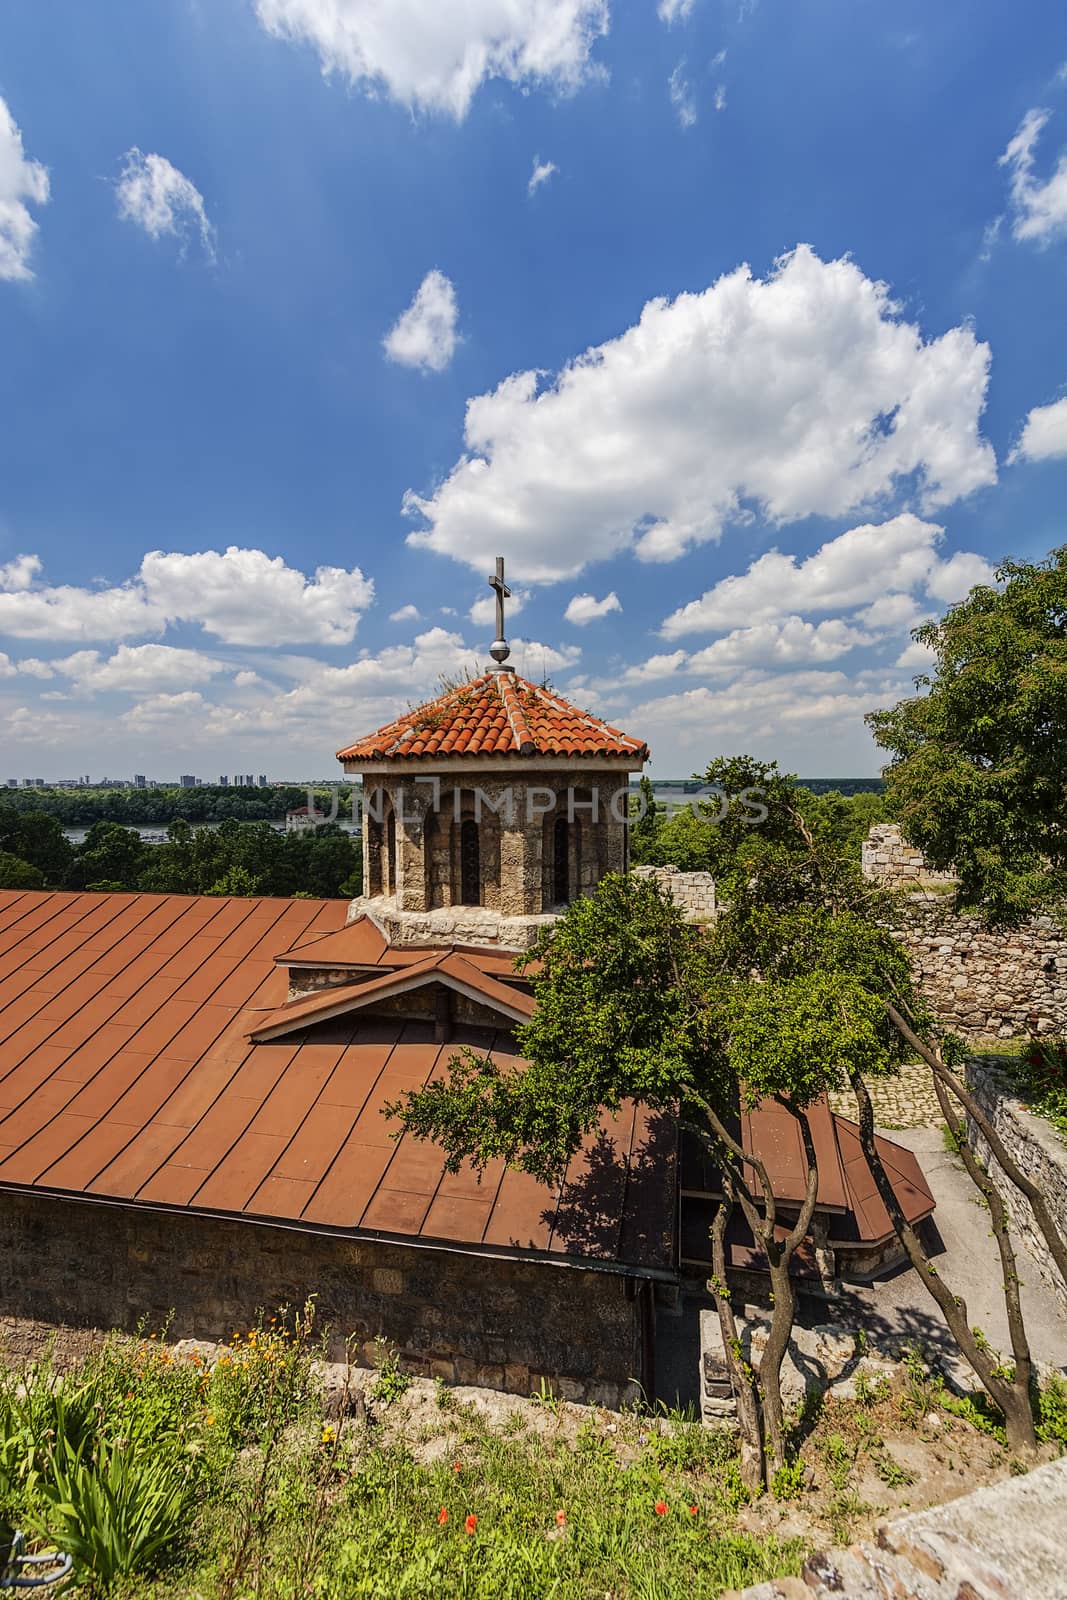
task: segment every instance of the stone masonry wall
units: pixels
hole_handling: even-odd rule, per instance
[[[872,824],[861,851],[862,869],[864,876],[886,888],[919,887],[930,885],[952,885],[957,881],[951,873],[941,872],[930,868],[919,850],[904,841],[899,824],[894,823]]]
[[[968,1081],[978,1102],[1022,1171],[1040,1188],[1060,1232],[1067,1237],[1067,1147],[1048,1123],[1026,1109],[1014,1094],[1004,1075],[988,1062],[974,1061],[968,1066]],[[1015,1232],[1022,1237],[1025,1248],[1067,1312],[1067,1287],[1034,1220],[1029,1203],[1002,1174],[971,1124],[968,1131],[1003,1197]]]
[[[715,882],[712,873],[701,871],[682,872],[674,865],[660,866],[641,866],[631,869],[634,876],[657,881],[662,887],[686,913],[690,921],[712,921],[716,914]]]
[[[331,1356],[341,1360],[349,1334],[369,1365],[375,1336],[383,1335],[398,1347],[403,1366],[423,1375],[529,1394],[544,1376],[563,1397],[612,1406],[636,1394],[633,1378],[641,1372],[639,1305],[620,1276],[529,1262],[518,1262],[313,1234],[203,1217],[8,1194],[0,1198],[0,1330],[44,1324],[63,1329],[135,1329],[140,1321],[157,1330],[173,1310],[169,1336],[224,1340],[252,1323],[258,1308],[300,1307],[311,1293],[318,1295],[318,1325],[332,1328]]]
[[[1067,1034],[1067,940],[1049,917],[1036,917],[1012,930],[987,930],[978,917],[956,914],[949,905],[919,897],[903,902],[891,927],[909,952],[920,984],[940,1023],[968,1038],[1010,1038],[1033,1032],[1050,1035]]]

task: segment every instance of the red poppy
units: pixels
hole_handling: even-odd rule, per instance
[[[460,1461],[455,1461],[452,1466],[453,1473],[458,1474],[462,1470]]]
[[[698,1514],[699,1508],[697,1505],[691,1505],[689,1508],[689,1515],[694,1516]]]
[[[439,1511],[437,1519],[439,1525],[443,1525],[447,1523],[449,1516],[447,1508],[442,1506]]]
[[[555,1513],[555,1519],[558,1526],[563,1527],[567,1521],[565,1510],[561,1509]]]
[[[468,1535],[473,1535],[476,1529],[478,1518],[475,1514],[468,1514],[465,1520],[465,1529]]]
[[[668,1505],[662,1500],[658,1500],[655,1504],[654,1509],[656,1515],[661,1516],[668,1514],[669,1509]]]

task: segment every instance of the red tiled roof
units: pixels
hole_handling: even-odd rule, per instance
[[[432,1024],[355,1012],[306,1024],[277,1042],[254,1043],[247,1035],[284,1007],[288,977],[276,954],[332,940],[345,924],[346,902],[0,890],[0,1188],[154,1205],[470,1248],[536,1251],[654,1271],[672,1267],[675,1132],[668,1120],[628,1106],[608,1116],[569,1166],[559,1194],[495,1162],[479,1180],[468,1168],[449,1176],[441,1149],[402,1135],[381,1114],[382,1105],[443,1072],[451,1055],[466,1042],[504,1064],[515,1060],[510,1027],[456,1028],[452,1044],[434,1044]],[[479,970],[477,954],[420,950],[410,954],[454,968],[485,996],[498,979]],[[353,924],[352,937],[370,951],[375,941]],[[511,1009],[526,997],[500,985]],[[386,984],[404,975],[382,967]]]
[[[648,747],[587,712],[583,712],[553,692],[509,671],[489,672],[448,692],[338,752],[338,759],[347,763],[384,759],[416,759],[447,755],[579,757],[631,757],[636,765],[648,759]]]

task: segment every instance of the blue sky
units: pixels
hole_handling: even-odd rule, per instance
[[[440,0],[96,0],[7,0],[0,25],[0,775],[331,773],[334,750],[486,656],[488,575],[501,552],[521,604],[510,623],[514,663],[648,741],[661,778],[746,748],[810,775],[877,771],[862,712],[901,697],[922,665],[909,628],[959,598],[1005,556],[1038,558],[1061,541],[1067,457],[1067,13],[1050,2],[876,6],[861,0]]]

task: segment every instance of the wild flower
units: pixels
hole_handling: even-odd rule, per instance
[[[442,1526],[448,1522],[449,1518],[449,1514],[447,1508],[442,1506],[439,1511],[437,1517],[438,1524]]]
[[[467,1515],[464,1526],[465,1530],[468,1535],[474,1535],[478,1521],[478,1516],[472,1513]]]
[[[561,1527],[565,1526],[567,1518],[565,1510],[561,1509],[555,1513],[555,1518],[557,1526]]]
[[[669,1506],[662,1500],[657,1500],[654,1507],[655,1514],[660,1517],[669,1513]]]

